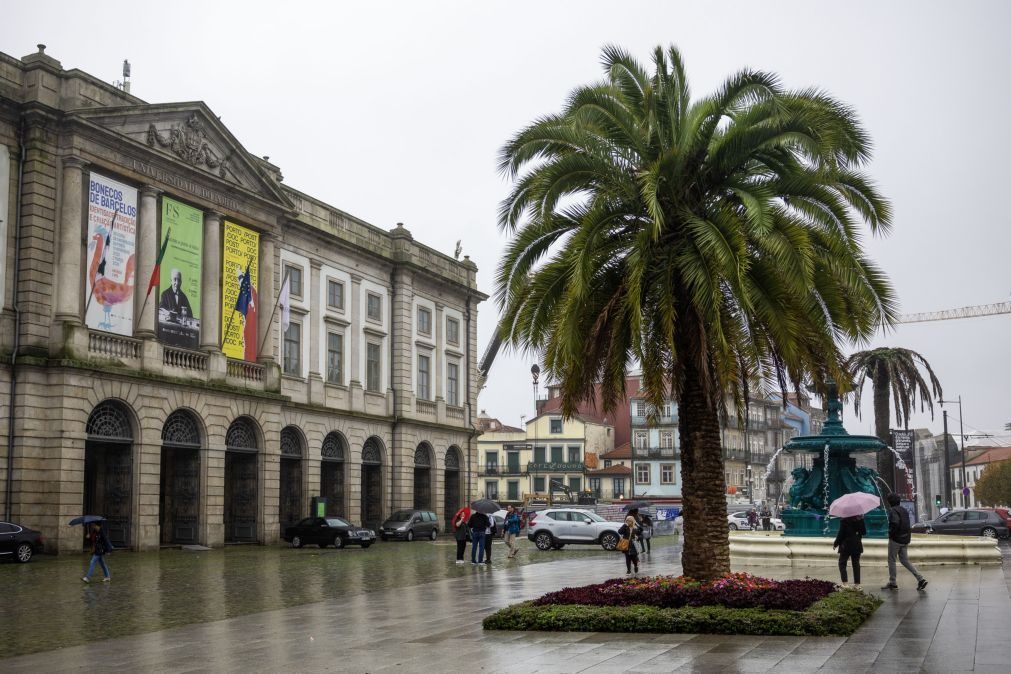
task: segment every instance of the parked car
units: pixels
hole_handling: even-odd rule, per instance
[[[295,548],[300,548],[307,544],[316,544],[321,548],[331,545],[338,549],[342,548],[349,544],[360,545],[363,549],[369,547],[376,539],[375,531],[355,526],[340,517],[331,516],[323,518],[315,517],[305,518],[296,524],[285,529],[283,539],[291,544]]]
[[[993,509],[980,509],[955,510],[932,520],[913,524],[911,528],[913,533],[943,534],[969,536],[983,536],[991,538],[1007,538],[1009,534],[1009,527],[1005,517]]]
[[[438,535],[438,521],[435,513],[430,511],[414,510],[401,510],[393,513],[390,518],[383,522],[380,529],[380,537],[385,541],[391,538],[402,539],[410,541],[420,537],[426,537],[434,541]]]
[[[747,519],[747,511],[737,511],[727,515],[728,526],[730,530],[749,530],[750,528]],[[770,520],[774,530],[780,531],[785,530],[785,526],[781,519],[774,517]],[[760,531],[762,528],[762,524],[761,517],[759,517],[757,526]]]
[[[530,516],[528,520],[528,531],[527,538],[535,544],[539,550],[560,549],[567,544],[599,544],[606,550],[614,550],[620,537],[618,533],[621,523],[609,521],[591,511],[572,508],[550,508]]]
[[[9,522],[0,522],[0,558],[12,558],[15,562],[24,563],[29,562],[34,554],[42,553],[44,549],[44,539],[41,532]]]

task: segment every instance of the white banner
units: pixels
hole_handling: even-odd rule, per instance
[[[137,190],[99,174],[91,173],[88,192],[88,237],[85,297],[86,307],[86,324],[90,328],[132,337],[133,329],[137,211]]]

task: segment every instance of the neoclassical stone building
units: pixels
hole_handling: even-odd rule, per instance
[[[470,413],[476,402],[476,309],[485,296],[476,288],[476,267],[467,257],[460,262],[418,243],[402,225],[384,231],[285,185],[278,167],[248,153],[204,103],[150,104],[78,70],[65,70],[41,49],[19,60],[0,53],[0,298],[0,515],[43,531],[51,551],[80,551],[81,531],[66,524],[82,512],[106,515],[114,542],[137,550],[188,543],[277,542],[283,525],[307,515],[313,495],[327,498],[327,511],[376,527],[394,508],[433,509],[444,520],[475,491],[476,440]]]

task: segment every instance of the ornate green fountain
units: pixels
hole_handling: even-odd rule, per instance
[[[812,469],[800,467],[793,469],[793,483],[789,491],[789,506],[781,514],[787,536],[833,536],[838,532],[839,519],[827,517],[829,504],[845,493],[860,492],[881,495],[877,486],[878,474],[872,469],[856,465],[853,454],[887,450],[887,446],[874,436],[850,435],[843,426],[841,419],[842,404],[839,398],[836,384],[830,381],[828,391],[828,417],[821,434],[795,437],[784,446],[783,451],[791,453],[805,452],[815,455]],[[887,536],[887,513],[880,507],[864,516],[868,537],[883,538]]]

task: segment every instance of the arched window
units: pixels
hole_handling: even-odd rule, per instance
[[[280,441],[281,455],[287,457],[301,457],[303,453],[301,439],[298,431],[289,426],[285,428],[281,431]]]
[[[430,467],[431,461],[431,455],[427,443],[422,443],[417,448],[415,454],[415,467],[424,468]]]
[[[199,426],[195,416],[189,411],[180,409],[173,412],[169,415],[164,424],[161,436],[164,445],[187,448],[197,448],[201,447]]]
[[[445,461],[445,466],[446,470],[459,470],[460,464],[460,460],[458,450],[454,447],[450,447],[447,451]]]
[[[324,460],[342,462],[346,460],[346,456],[345,447],[346,443],[341,435],[336,432],[330,432],[324,439],[321,451],[321,455]]]
[[[377,440],[373,437],[369,437],[363,446],[362,453],[362,463],[369,464],[382,464],[382,452]]]
[[[89,417],[86,427],[87,436],[89,440],[107,442],[132,442],[132,430],[128,414],[123,405],[115,401],[107,400],[96,406]]]
[[[228,430],[226,436],[226,449],[237,451],[256,451],[258,448],[256,430],[251,420],[245,417],[240,417],[233,421]]]

